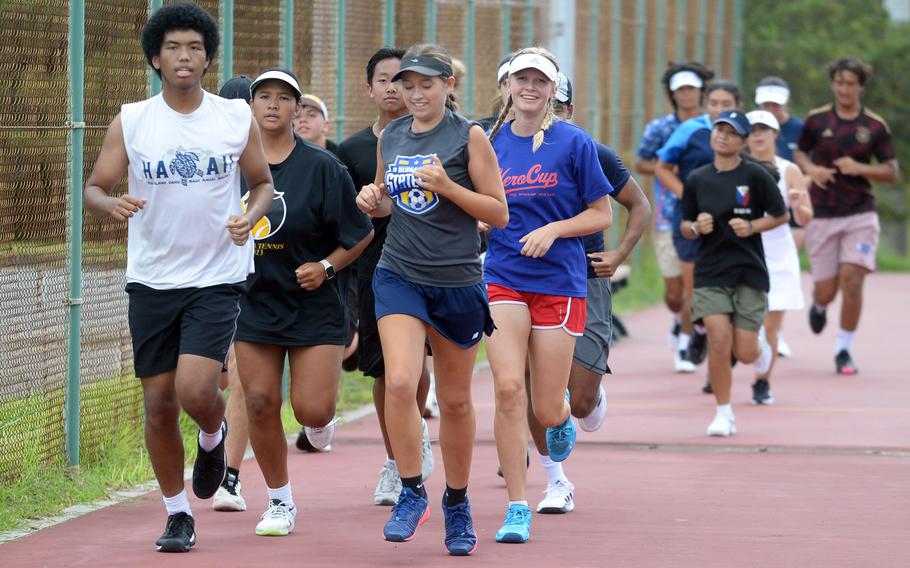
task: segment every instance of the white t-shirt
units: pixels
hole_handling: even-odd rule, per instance
[[[148,200],[144,208],[129,220],[126,279],[157,290],[200,287],[244,281],[253,270],[253,244],[250,238],[244,246],[235,246],[225,225],[231,215],[241,215],[239,158],[247,144],[252,118],[249,106],[243,100],[229,100],[204,92],[202,104],[190,114],[181,114],[169,107],[161,94],[140,102],[122,105],[121,122],[129,162],[128,175],[129,193],[137,198]]]

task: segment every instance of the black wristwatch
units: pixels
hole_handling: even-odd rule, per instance
[[[320,262],[324,268],[326,279],[329,280],[335,277],[336,273],[334,268],[332,264],[326,259],[322,259]]]

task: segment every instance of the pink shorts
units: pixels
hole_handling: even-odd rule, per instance
[[[531,317],[531,329],[555,329],[562,328],[572,336],[583,336],[586,322],[586,299],[582,298],[548,295],[536,293],[516,291],[510,288],[496,284],[487,284],[487,291],[490,305],[505,304],[520,304],[528,307]]]
[[[810,262],[811,274],[814,281],[823,281],[837,277],[840,264],[852,264],[865,268],[870,271],[876,271],[876,253],[879,241],[880,229],[878,214],[873,211],[844,217],[813,219],[806,228],[805,243]]]

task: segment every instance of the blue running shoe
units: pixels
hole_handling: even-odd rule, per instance
[[[546,444],[549,456],[554,462],[562,462],[569,456],[574,447],[576,440],[576,429],[570,414],[564,423],[558,426],[547,428],[546,433]],[[570,397],[568,388],[565,395],[567,402]]]
[[[474,531],[470,505],[468,500],[452,506],[446,506],[444,497],[442,507],[445,525],[445,545],[451,556],[466,556],[472,554],[477,545],[477,537]]]
[[[508,543],[523,543],[529,540],[530,534],[529,534],[531,523],[531,512],[529,507],[525,505],[510,505],[502,528],[498,530],[495,537],[497,542]]]
[[[418,495],[414,490],[408,487],[403,487],[397,502],[392,509],[391,517],[384,527],[384,536],[386,540],[394,542],[403,542],[411,540],[414,536],[418,527],[425,522],[429,515],[428,497]]]

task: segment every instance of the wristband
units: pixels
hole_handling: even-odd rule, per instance
[[[696,238],[700,236],[696,223],[692,223],[689,227],[692,234]]]

